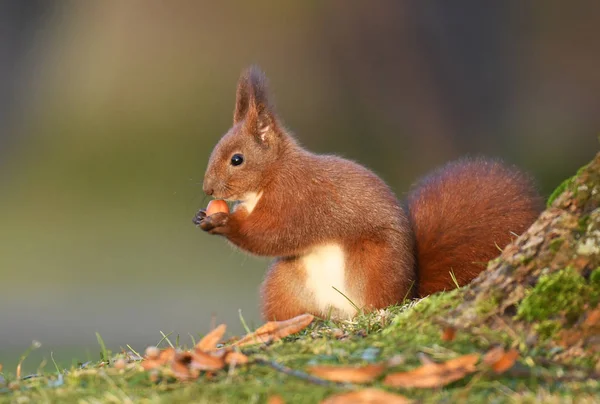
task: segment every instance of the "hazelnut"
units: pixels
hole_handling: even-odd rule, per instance
[[[229,213],[229,208],[227,204],[224,200],[215,199],[210,201],[207,206],[206,211],[207,217],[219,212],[228,213]]]

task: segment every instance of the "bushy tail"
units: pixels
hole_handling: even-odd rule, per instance
[[[418,296],[425,296],[438,291],[451,289],[455,287],[451,272],[460,286],[465,285],[485,269],[487,262],[496,256],[514,237],[527,229],[535,220],[543,208],[543,201],[529,177],[515,168],[505,165],[499,161],[479,158],[458,160],[440,168],[416,184],[409,193],[407,201],[416,242],[418,273]]]

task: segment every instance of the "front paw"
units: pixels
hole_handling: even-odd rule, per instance
[[[192,221],[197,226],[201,224],[203,220],[207,217],[206,210],[204,209],[200,209],[194,217]]]
[[[229,214],[222,212],[218,212],[206,217],[200,220],[199,225],[201,229],[211,234],[225,234],[228,230]]]

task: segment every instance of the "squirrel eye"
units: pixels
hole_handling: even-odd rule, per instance
[[[241,165],[244,161],[244,158],[242,154],[234,154],[231,159],[231,163],[233,166],[237,166]]]

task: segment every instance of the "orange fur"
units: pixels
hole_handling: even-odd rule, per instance
[[[485,268],[488,261],[496,256],[515,236],[520,234],[533,223],[541,210],[542,200],[536,193],[531,181],[526,175],[497,161],[481,159],[464,159],[448,164],[420,181],[408,196],[409,214],[416,242],[418,277],[419,281],[418,294],[422,296],[456,287],[449,272],[454,272],[460,286],[467,284]]]

